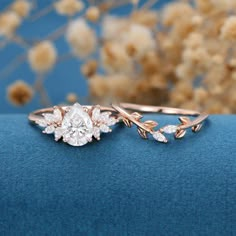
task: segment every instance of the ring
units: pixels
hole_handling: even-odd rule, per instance
[[[99,141],[101,133],[106,133],[111,132],[111,126],[115,125],[119,120],[115,113],[115,110],[110,107],[94,106],[82,106],[78,103],[76,103],[72,106],[57,106],[49,108],[37,110],[29,114],[29,120],[35,123],[40,127],[44,128],[43,133],[50,134],[54,134],[55,140],[57,141],[61,139],[65,142],[73,146],[82,146],[93,140],[93,137]]]
[[[207,119],[209,115],[205,113],[201,113],[197,111],[184,109],[166,107],[154,106],[142,105],[127,103],[122,103],[118,106],[113,104],[112,106],[119,114],[126,126],[131,127],[133,123],[137,126],[138,132],[142,138],[147,139],[150,133],[156,141],[160,142],[165,143],[169,142],[165,135],[166,134],[174,134],[175,139],[179,139],[184,137],[186,133],[188,128],[191,128],[194,133],[198,132],[202,127],[203,122]],[[157,113],[171,115],[180,115],[179,119],[180,123],[172,125],[167,125],[158,129],[154,129],[158,126],[158,122],[152,120],[142,121],[140,120],[144,117],[138,112],[147,113]],[[125,109],[133,111],[133,113],[128,113]],[[195,116],[195,119],[191,119],[187,116]]]
[[[149,133],[157,142],[167,143],[168,141],[165,134],[173,134],[176,139],[184,138],[188,128],[191,128],[194,133],[199,132],[204,121],[208,118],[208,114],[196,111],[184,109],[166,107],[142,105],[127,103],[122,103],[119,105],[112,104],[112,107],[106,107],[98,105],[94,106],[83,106],[76,102],[73,106],[54,106],[54,107],[37,110],[29,114],[29,120],[41,127],[44,128],[43,133],[50,134],[54,134],[55,140],[57,141],[61,139],[65,142],[73,146],[82,146],[92,141],[93,137],[98,140],[100,140],[101,133],[107,133],[112,131],[110,127],[121,121],[127,126],[130,127],[134,124],[137,126],[138,132],[142,138],[147,139]],[[158,123],[152,120],[142,121],[143,116],[138,112],[145,113],[155,113],[173,115],[180,115],[179,119],[180,123],[172,125],[167,125],[157,129]],[[191,119],[187,116],[194,116],[194,119]],[[133,111],[132,114],[126,110]]]

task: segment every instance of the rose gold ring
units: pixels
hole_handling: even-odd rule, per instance
[[[201,128],[203,123],[207,118],[209,114],[201,113],[196,111],[183,109],[165,107],[142,105],[126,103],[122,103],[119,105],[112,104],[112,107],[105,107],[97,105],[95,106],[82,106],[77,103],[72,106],[58,106],[37,110],[29,114],[28,119],[44,129],[42,133],[50,134],[54,134],[55,140],[57,141],[61,139],[65,142],[73,146],[82,146],[93,140],[93,137],[99,141],[101,133],[106,133],[111,132],[111,127],[122,120],[126,126],[130,127],[135,124],[141,137],[147,139],[149,134],[153,136],[154,139],[160,142],[167,143],[168,141],[165,134],[174,134],[176,139],[183,138],[188,128],[191,128],[193,132],[198,132]],[[157,129],[158,123],[152,120],[142,121],[140,120],[144,117],[138,112],[147,113],[157,113],[173,115],[181,115],[179,118],[180,122],[179,124],[171,125],[167,125]],[[191,120],[188,116],[195,116],[197,117]],[[128,112],[127,110],[133,111],[133,113]]]
[[[148,137],[148,133],[152,135],[154,139],[160,142],[167,143],[168,141],[165,134],[174,134],[175,139],[179,139],[184,137],[188,128],[191,128],[194,133],[198,132],[202,127],[203,122],[208,118],[208,114],[204,113],[199,113],[201,112],[191,110],[174,108],[166,107],[154,106],[142,105],[127,103],[122,103],[118,106],[113,104],[112,106],[119,114],[126,126],[131,127],[133,123],[137,126],[138,132],[141,137],[145,139],[149,138]],[[152,120],[142,121],[143,116],[137,112],[152,113],[156,113],[172,115],[180,115],[179,119],[180,123],[173,125],[167,125],[156,130],[158,123]],[[125,109],[133,111],[133,113],[128,113]],[[197,116],[191,120],[188,116]]]
[[[106,133],[111,132],[111,126],[115,125],[120,120],[117,116],[116,111],[110,107],[94,106],[82,106],[77,103],[72,106],[57,106],[49,108],[37,110],[29,114],[29,120],[44,128],[43,133],[50,134],[54,134],[55,140],[57,141],[61,139],[65,142],[73,146],[82,146],[93,140],[93,137],[99,141],[101,133]]]

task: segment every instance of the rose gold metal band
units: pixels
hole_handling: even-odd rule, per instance
[[[43,115],[45,113],[52,113],[57,106],[53,107],[52,107],[40,109],[34,111],[29,114],[28,117],[29,121],[34,122],[38,121],[38,120],[43,118],[42,114]],[[111,107],[100,106],[101,111],[107,111],[114,112],[115,110]],[[67,109],[68,108],[72,106],[62,106],[60,107],[61,109],[66,111]],[[83,107],[88,109],[92,108],[94,106],[88,105],[83,105]]]
[[[121,121],[123,121],[126,126],[131,127],[133,124],[137,126],[138,133],[143,138],[147,139],[150,134],[153,138],[159,142],[167,143],[168,141],[165,135],[174,134],[174,137],[178,139],[184,137],[188,128],[191,128],[193,132],[198,132],[201,128],[203,123],[207,118],[209,114],[191,110],[156,106],[142,105],[127,103],[122,103],[118,105],[111,104],[113,105],[110,107],[98,106],[82,106],[77,103],[72,106],[58,106],[37,110],[29,114],[29,120],[44,128],[44,133],[50,134],[54,133],[56,142],[60,139],[74,146],[81,146],[93,140],[93,137],[100,141],[100,133],[104,133],[111,132],[110,127]],[[143,115],[138,112],[145,113],[153,113],[173,115],[180,115],[179,119],[180,123],[172,125],[166,125],[160,128],[157,128],[159,124],[156,121],[150,120],[143,121]],[[187,116],[197,116],[191,119]]]
[[[197,111],[186,109],[175,108],[158,106],[143,105],[128,103],[122,103],[119,105],[125,109],[139,112],[150,113],[155,113],[171,115],[191,116],[198,116],[193,120],[191,121],[189,120],[188,124],[184,124],[180,126],[178,126],[182,129],[185,129],[190,128],[201,123],[208,118],[209,115],[205,113],[201,113]]]

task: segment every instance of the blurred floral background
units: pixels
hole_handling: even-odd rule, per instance
[[[108,1],[58,0],[54,1],[44,0],[0,0],[0,113],[7,113],[29,112],[33,109],[59,104],[70,104],[78,101],[83,104],[90,103],[108,104],[112,101],[121,101],[145,104],[162,105],[202,110],[212,113],[236,113],[236,1],[230,0],[149,0],[145,1],[133,0]]]

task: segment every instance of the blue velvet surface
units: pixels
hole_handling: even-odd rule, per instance
[[[0,235],[94,235],[123,236],[128,235],[141,236],[145,235],[190,236],[212,235],[217,236],[236,235],[236,116],[211,116],[209,121],[198,134],[189,133],[188,137],[181,140],[172,141],[168,144],[160,144],[152,140],[146,141],[138,137],[135,130],[122,127],[115,128],[115,132],[102,136],[102,140],[79,148],[72,147],[63,143],[55,143],[52,136],[44,135],[36,127],[29,125],[25,115],[0,115]],[[164,121],[168,123],[175,123],[176,117],[161,116],[157,119],[162,125]],[[149,118],[158,118],[149,114]]]

